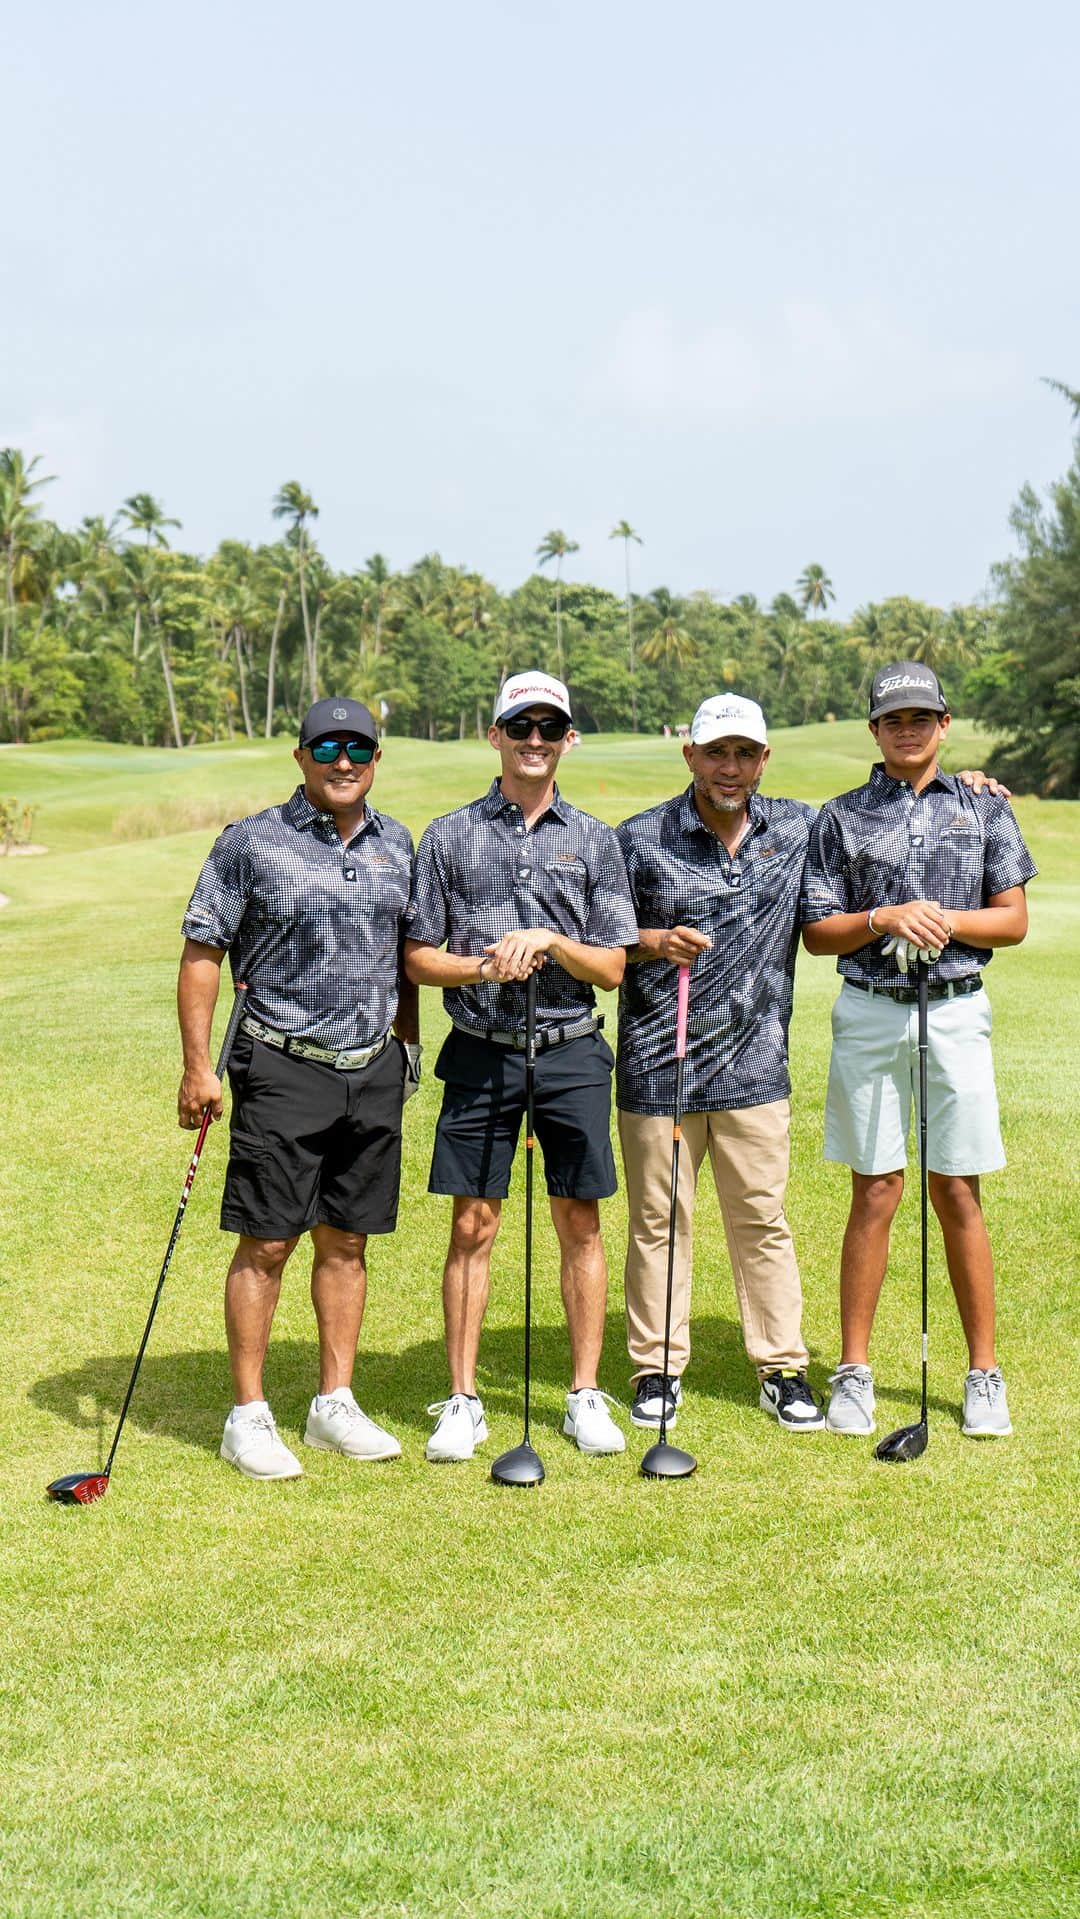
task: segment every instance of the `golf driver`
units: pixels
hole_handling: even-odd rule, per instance
[[[113,1463],[185,1212],[211,1119],[211,1108],[208,1104],[204,1110],[170,1237],[105,1467],[101,1472],[74,1472],[56,1479],[47,1486],[47,1496],[61,1503],[85,1505],[101,1499],[108,1490]],[[238,983],[216,1070],[219,1080],[223,1078],[244,1010],[247,987]]]
[[[695,1471],[697,1464],[696,1456],[667,1442],[668,1382],[679,1160],[681,1136],[681,1117],[683,1073],[686,1050],[690,971],[689,965],[681,964],[678,970],[676,1069],[673,1121],[663,1369],[659,1439],[643,1455],[640,1471],[643,1476],[663,1479],[687,1477]]]
[[[927,1107],[928,999],[928,966],[920,959],[915,961],[917,999],[919,1114],[919,1150],[921,1217],[921,1408],[919,1422],[893,1430],[879,1442],[875,1449],[875,1458],[887,1461],[911,1461],[925,1453],[928,1442],[927,1374],[928,1368],[928,1244]]]
[[[524,1260],[524,1428],[522,1443],[496,1458],[491,1467],[491,1477],[497,1484],[524,1487],[538,1486],[545,1478],[545,1469],[530,1440],[530,1363],[533,1214],[534,1138],[533,1114],[536,1046],[536,973],[529,975],[526,985],[525,1077],[526,1097],[525,1251]]]

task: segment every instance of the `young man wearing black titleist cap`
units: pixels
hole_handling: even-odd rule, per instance
[[[226,1322],[235,1398],[222,1440],[221,1455],[250,1478],[279,1479],[299,1476],[301,1463],[280,1438],[264,1394],[262,1372],[283,1269],[300,1236],[310,1231],[314,1250],[311,1290],[319,1331],[320,1387],[307,1417],[304,1439],[313,1447],[367,1460],[397,1458],[400,1444],[358,1408],[350,1386],[366,1293],[365,1247],[368,1234],[393,1231],[397,1212],[403,1101],[419,1082],[417,993],[401,971],[402,930],[411,890],[413,846],[407,829],[372,807],[368,798],[380,752],[373,716],[360,702],[343,698],[318,700],[305,715],[294,756],[304,778],[288,801],[225,828],[210,852],[186,912],[178,998],[185,1067],[177,1101],[181,1127],[195,1128],[207,1104],[220,1118],[223,1092],[210,1063],[209,1038],[225,952],[235,978],[247,985],[246,1012],[228,1068],[232,1088],[231,1147],[221,1213],[222,1229],[240,1235],[226,1282]]]
[[[937,676],[921,662],[899,661],[876,673],[870,695],[869,727],[884,756],[865,784],[826,804],[815,823],[805,878],[803,941],[810,952],[836,954],[844,985],[832,1013],[833,1043],[826,1110],[825,1157],[852,1167],[852,1201],[841,1257],[842,1352],[827,1420],[830,1431],[872,1433],[875,1407],[868,1343],[888,1257],[890,1226],[902,1193],[917,1055],[915,986],[908,980],[908,960],[921,954],[929,959],[928,1145],[929,1195],[943,1232],[947,1264],[969,1350],[962,1428],[968,1436],[1006,1436],[1011,1430],[1005,1387],[994,1349],[994,1267],[980,1199],[979,1175],[1005,1165],[990,1048],[990,1011],[980,976],[995,949],[1022,942],[1027,930],[1026,883],[1036,872],[1006,799],[985,791],[976,793],[940,769],[936,756],[951,719]]]
[[[552,1217],[560,1244],[562,1292],[570,1333],[572,1379],[563,1431],[587,1454],[622,1452],[626,1439],[608,1413],[597,1380],[608,1288],[597,1202],[617,1190],[609,1133],[612,1054],[598,1029],[593,987],[616,988],[638,932],[622,857],[613,829],[568,804],[555,783],[556,768],[573,739],[569,696],[564,683],[539,670],[516,674],[499,689],[488,739],[500,756],[501,772],[483,797],[433,822],[421,838],[405,953],[411,979],[440,987],[453,1025],[435,1070],[446,1086],[431,1170],[430,1191],[453,1196],[451,1239],[444,1272],[443,1295],[450,1393],[429,1410],[440,1415],[426,1451],[432,1461],[465,1461],[488,1436],[475,1373],[493,1248],[525,1103],[525,980],[538,973],[535,1134],[543,1152]]]

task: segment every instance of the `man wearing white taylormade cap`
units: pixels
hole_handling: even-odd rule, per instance
[[[757,791],[769,754],[764,716],[756,702],[731,693],[707,700],[697,709],[683,754],[693,778],[687,791],[628,820],[618,829],[640,927],[620,993],[617,1101],[629,1210],[629,1235],[625,1273],[628,1339],[636,1387],[632,1418],[639,1426],[659,1425],[665,1394],[669,1426],[677,1415],[688,1358],[692,1224],[697,1171],[708,1150],[724,1223],[747,1353],[758,1374],[760,1403],[788,1431],[819,1430],[824,1416],[806,1384],[800,1276],[783,1204],[789,1164],[790,1085],[787,1056],[801,884],[814,808],[793,800],[762,798]],[[676,966],[691,965],[670,1359],[666,1377],[663,1366],[672,1115],[675,1084]]]

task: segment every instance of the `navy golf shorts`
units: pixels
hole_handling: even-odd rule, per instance
[[[353,1234],[388,1233],[394,1229],[398,1205],[405,1053],[395,1038],[369,1066],[352,1072],[288,1055],[240,1032],[228,1068],[231,1085],[230,1152],[221,1208],[222,1230],[265,1239],[290,1238],[322,1223]]]
[[[428,1191],[457,1196],[504,1198],[508,1195],[512,1163],[525,1108],[525,1053],[452,1029],[440,1052],[434,1074],[445,1082],[442,1110],[438,1121]],[[543,1153],[547,1192],[554,1197],[597,1199],[610,1197],[618,1189],[610,1137],[611,1080],[614,1061],[612,1051],[597,1031],[536,1054],[534,1108],[535,1135]]]

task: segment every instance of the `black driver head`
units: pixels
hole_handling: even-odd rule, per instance
[[[917,1423],[899,1428],[886,1435],[876,1446],[874,1456],[882,1461],[911,1461],[918,1458],[925,1452],[928,1442],[928,1425],[922,1420]]]
[[[670,1479],[688,1477],[696,1470],[697,1462],[695,1455],[661,1440],[648,1448],[641,1461],[640,1471],[643,1476],[656,1479]]]
[[[109,1489],[109,1476],[102,1473],[71,1473],[51,1482],[46,1490],[48,1497],[60,1503],[86,1505],[101,1499]]]
[[[519,1446],[499,1456],[491,1466],[491,1479],[498,1484],[519,1487],[536,1487],[544,1480],[545,1471],[539,1456],[528,1441],[523,1441]]]

